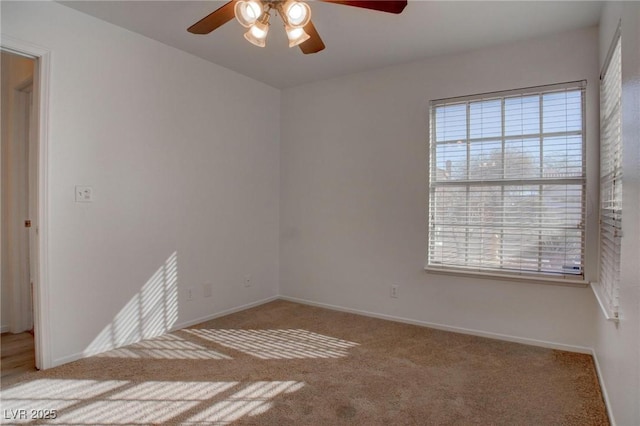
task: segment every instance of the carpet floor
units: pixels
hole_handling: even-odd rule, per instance
[[[45,371],[28,373],[2,381],[2,423],[63,424],[67,425],[134,424],[386,425],[608,425],[605,407],[591,356],[453,333],[323,309],[284,301],[277,301]]]

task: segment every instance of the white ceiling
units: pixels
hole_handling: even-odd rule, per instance
[[[305,55],[297,48],[288,48],[286,36],[278,18],[274,16],[266,48],[254,47],[243,38],[244,29],[234,19],[208,35],[196,35],[186,32],[189,26],[224,4],[224,1],[63,1],[64,5],[170,45],[278,88],[284,88],[352,73],[416,60],[443,54],[466,51],[482,47],[590,26],[598,23],[602,2],[562,1],[544,1],[540,2],[430,1],[410,0],[402,15],[396,15],[316,1],[310,2],[314,24],[326,44],[326,49],[318,54]]]

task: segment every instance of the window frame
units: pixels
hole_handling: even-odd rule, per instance
[[[427,253],[424,270],[428,272],[450,275],[464,275],[514,281],[538,282],[548,284],[556,284],[585,287],[590,283],[585,280],[585,273],[587,230],[587,223],[586,200],[587,196],[586,143],[586,80],[575,81],[494,92],[431,100],[429,104],[428,179],[427,238]],[[581,229],[581,270],[579,274],[507,269],[500,269],[478,268],[471,266],[458,266],[430,264],[430,252],[432,248],[432,217],[433,207],[429,204],[435,201],[435,197],[432,193],[437,186],[432,185],[431,181],[435,172],[431,163],[436,157],[434,151],[437,147],[436,138],[436,107],[451,104],[467,104],[466,118],[467,131],[466,144],[470,143],[477,138],[471,138],[469,132],[469,103],[496,99],[501,101],[500,111],[502,123],[502,131],[500,136],[495,138],[502,140],[504,156],[504,141],[512,136],[506,135],[504,127],[505,99],[512,97],[520,97],[572,90],[579,90],[581,94],[581,137],[582,161],[580,177],[567,177],[560,179],[565,184],[578,184],[581,188],[581,226],[577,229]],[[510,184],[516,185],[520,183],[525,186],[529,181],[525,179],[509,179],[504,177],[504,164],[502,177],[494,180],[503,188]],[[534,135],[543,138],[544,132],[540,128],[540,132]],[[539,167],[543,168],[542,162]]]

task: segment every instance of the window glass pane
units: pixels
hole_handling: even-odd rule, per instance
[[[459,265],[463,265],[465,256],[466,238],[467,205],[466,200],[466,187],[449,187],[445,189],[439,188],[432,191],[430,207],[430,215],[433,219],[430,224],[430,242],[429,263],[448,263],[455,259],[461,259]]]
[[[501,226],[502,220],[502,191],[500,186],[480,186],[482,187],[472,188],[469,192],[469,197],[468,224],[476,228],[480,229],[484,227],[488,228]]]
[[[434,232],[435,240],[432,244],[429,258],[431,264],[444,264],[452,266],[465,266],[466,262],[466,238],[467,232],[465,227],[452,225],[449,225],[440,227]]]
[[[481,142],[470,142],[470,149],[469,178],[475,180],[497,179],[502,178],[502,143],[499,141],[483,141]]]
[[[466,112],[466,103],[446,106],[436,107],[435,119],[436,141],[462,140],[466,140],[467,134],[467,130],[466,125],[467,121]]]
[[[540,132],[539,95],[510,98],[505,98],[505,135],[509,136],[533,134],[537,134]]]
[[[501,100],[493,100],[470,103],[470,138],[475,139],[475,138],[498,137],[502,134]]]
[[[583,214],[582,203],[582,185],[544,185],[542,191],[542,203],[539,214],[539,222],[541,226],[548,227],[556,227],[577,229],[581,226]]]
[[[543,144],[544,178],[571,177],[581,177],[583,173],[582,149],[583,143],[581,134],[571,136],[563,136],[544,138]]]
[[[539,240],[540,230],[533,228],[506,228],[504,231],[504,239],[503,252],[504,254],[503,267],[508,270],[516,270],[533,272],[540,271],[539,246]]]
[[[439,227],[446,226],[450,224],[456,225],[465,224],[467,221],[467,200],[466,202],[467,192],[466,187],[462,186],[461,187],[454,186],[445,188],[436,188],[433,194],[434,199],[430,206],[433,218],[432,223]]]
[[[541,172],[540,165],[540,138],[533,139],[514,139],[505,141],[505,178],[511,179],[530,178],[535,178],[540,177]]]
[[[540,193],[540,189],[539,185],[532,185],[528,186],[504,186],[504,226],[510,228],[516,229],[520,227],[527,226],[537,222],[539,211]]]
[[[501,186],[484,186],[472,189],[469,193],[468,209],[467,261],[469,266],[484,267],[494,267],[500,260],[500,230],[502,219],[502,201]]]
[[[435,179],[440,181],[443,180],[455,180],[466,179],[467,157],[467,147],[466,143],[458,143],[437,144],[436,148],[436,162]]]
[[[582,112],[581,91],[549,93],[543,95],[543,133],[578,131],[582,131]]]
[[[581,243],[581,232],[578,230],[545,230],[541,232],[540,241],[540,255],[542,267],[546,270],[569,274],[578,274],[582,273],[581,260],[582,256]]]

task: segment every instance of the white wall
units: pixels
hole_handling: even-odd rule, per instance
[[[600,65],[602,66],[618,25],[622,18],[622,122],[623,164],[623,232],[621,262],[621,280],[619,296],[621,318],[619,324],[607,322],[598,307],[594,308],[595,328],[595,349],[614,420],[619,425],[640,425],[640,237],[640,16],[640,3],[628,2],[624,3],[606,2],[600,24]]]
[[[22,283],[28,285],[28,280],[24,279],[22,270],[17,268],[20,257],[19,250],[26,254],[25,238],[19,238],[19,234],[25,229],[21,227],[21,222],[28,217],[27,208],[27,199],[24,193],[19,193],[14,189],[26,185],[26,154],[28,147],[24,140],[18,140],[14,127],[15,115],[15,91],[33,77],[34,67],[34,61],[28,58],[2,52],[1,57],[1,75],[2,79],[1,102],[2,117],[1,154],[1,166],[2,198],[0,202],[1,208],[1,229],[0,233],[2,242],[1,255],[1,324],[0,331],[5,332],[10,331],[14,332],[22,331],[20,321],[13,321],[13,328],[11,318],[21,318],[19,307],[24,305],[21,299],[22,293],[12,291],[14,287],[19,288]],[[13,261],[13,267],[9,266]]]
[[[276,296],[278,284],[279,91],[273,88],[173,48],[51,2],[2,2],[2,33],[52,51],[49,179],[50,215],[50,294],[53,364],[57,364],[117,344],[127,343],[222,311]],[[74,185],[92,185],[95,199],[94,203],[74,203]],[[212,283],[212,297],[204,298],[203,283]],[[244,275],[252,274],[253,287],[244,288]],[[173,253],[177,253],[177,280],[173,277]],[[186,300],[186,288],[193,288],[194,301]]]
[[[288,89],[282,95],[280,266],[281,294],[288,297],[384,315],[514,337],[586,348],[591,347],[594,299],[590,289],[430,274],[423,270],[426,255],[427,209],[428,105],[434,99],[584,79],[588,80],[587,99],[587,160],[590,167],[587,270],[588,278],[595,278],[597,260],[597,182],[598,88],[598,35],[596,27],[531,41],[522,42],[372,71]],[[399,299],[389,298],[389,287],[393,282],[401,286]]]

